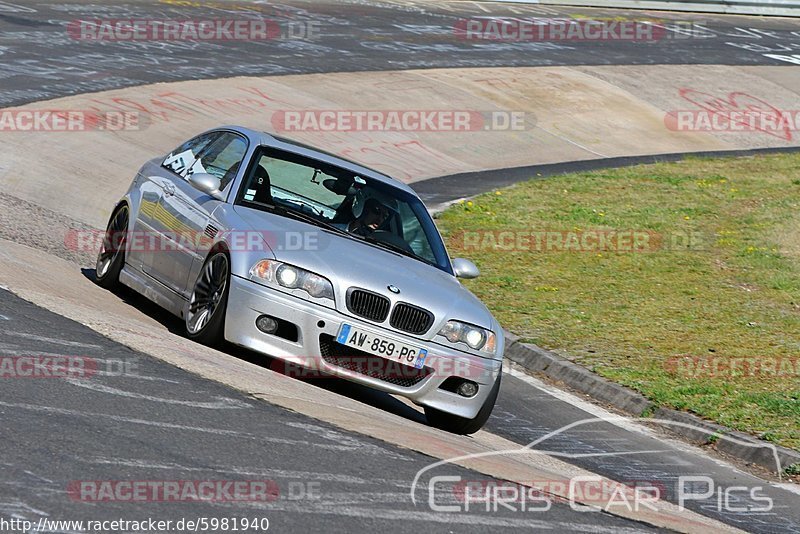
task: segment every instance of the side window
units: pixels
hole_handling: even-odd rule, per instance
[[[220,190],[224,190],[235,177],[247,151],[247,141],[241,136],[231,132],[225,132],[203,150],[198,163],[202,170],[192,168],[192,172],[206,172],[219,178],[221,182]]]
[[[171,152],[162,163],[163,167],[185,178],[189,175],[195,172],[205,172],[196,168],[199,163],[197,158],[203,150],[217,138],[221,135],[219,132],[211,132],[194,138],[186,142]]]

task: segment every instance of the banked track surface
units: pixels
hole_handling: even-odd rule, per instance
[[[469,3],[446,3],[436,9],[412,1],[376,4],[360,3],[343,8],[323,3],[299,3],[273,15],[320,20],[338,31],[321,31],[324,42],[210,45],[206,43],[176,45],[103,43],[99,49],[78,41],[64,41],[63,23],[78,17],[148,16],[164,18],[185,15],[187,8],[168,3],[142,3],[108,7],[82,3],[22,6],[3,5],[4,89],[5,105],[16,105],[44,98],[161,81],[228,76],[232,74],[263,75],[344,70],[361,71],[414,68],[543,65],[624,65],[617,70],[584,68],[578,73],[591,72],[596,79],[617,81],[621,72],[630,87],[637,87],[657,70],[642,70],[651,63],[713,63],[721,65],[782,65],[752,50],[754,41],[780,47],[781,38],[767,39],[766,32],[740,31],[741,19],[717,23],[727,33],[686,47],[681,44],[647,48],[607,42],[599,46],[535,46],[543,43],[501,47],[482,47],[461,43],[436,43],[457,18],[487,11],[515,13],[512,9],[530,9],[529,13],[553,15],[549,8],[491,7]],[[562,439],[555,448],[576,453],[569,461],[619,480],[661,479],[673,483],[677,474],[711,473],[720,486],[756,480],[665,439],[599,421],[595,429]],[[98,319],[100,310],[115,309],[115,318],[129,318],[137,311],[115,308],[111,296],[101,297],[91,314],[81,302],[82,292],[89,290],[89,281],[81,277],[62,276],[58,284],[48,284],[44,277],[20,277],[21,259],[26,257],[36,263],[39,253],[7,244],[1,281],[22,295],[131,344],[150,348],[175,341],[165,326],[161,342],[140,338],[141,332],[112,332],[119,325]],[[494,417],[481,443],[491,448],[527,443],[564,423],[600,414],[554,396],[545,385],[536,387],[508,376]],[[780,507],[765,516],[722,513],[712,508],[694,507],[703,513],[749,530],[784,532],[799,528],[790,495],[777,488],[769,488]],[[42,218],[50,214],[66,219],[65,226],[78,223],[69,219],[78,206],[70,202],[40,202],[43,184],[35,182],[27,194],[19,174],[27,168],[6,163],[0,171],[7,192],[18,193],[35,205],[22,204]],[[364,392],[349,392],[358,404],[373,403],[395,424],[408,425],[406,446],[419,439],[422,432],[451,448],[451,438],[412,423],[420,418],[409,407],[398,407],[389,399],[373,400]],[[168,143],[186,136],[173,124],[145,132],[140,137],[155,137],[150,142],[134,141],[135,150],[128,157],[141,159],[136,151],[155,150],[158,141]],[[775,86],[785,88],[788,101],[797,85],[791,83],[791,68],[776,67],[753,71],[750,87],[767,72]],[[372,425],[355,424],[328,411],[318,411],[313,414],[356,432],[380,434]],[[728,75],[727,89],[740,70],[719,68],[698,77],[696,70],[690,77],[708,84]],[[108,205],[103,197],[76,219],[91,226],[102,225],[101,205]],[[105,187],[109,196],[119,193],[132,168],[125,162]],[[3,133],[3,140],[22,149],[49,142],[48,137],[26,138]],[[307,401],[291,400],[292,385],[285,393],[260,395],[273,402],[299,410]],[[202,122],[219,123],[213,113],[201,112],[199,122],[178,123],[179,129],[199,128]],[[776,143],[773,139],[743,136],[739,143],[745,147]],[[241,4],[227,3],[210,12],[222,16],[241,12]],[[75,272],[76,267],[51,259],[40,259],[57,272]],[[11,237],[47,235],[44,222],[40,228],[18,230]],[[658,459],[645,456],[633,461],[625,452],[659,450]],[[711,147],[728,146],[730,139],[713,136],[704,140]],[[250,56],[270,58],[268,62],[241,62],[241,46]],[[56,44],[57,53],[40,51],[31,41]],[[774,21],[789,36],[793,22]],[[423,451],[434,456],[446,456],[440,447]],[[494,78],[508,80],[514,73],[509,70]],[[437,149],[463,142],[452,138]],[[748,19],[745,28],[766,24]],[[74,150],[64,149],[63,158],[74,157]],[[198,17],[208,13],[202,9],[189,11]],[[0,199],[14,209],[13,197]],[[69,258],[89,265],[79,254]],[[349,80],[339,82],[342,95]],[[429,177],[445,173],[431,168]],[[250,393],[262,390],[263,385],[253,386]],[[80,174],[91,179],[90,168]],[[93,143],[89,137],[74,143]],[[384,432],[383,439],[399,440]],[[37,248],[37,237],[27,243]],[[158,355],[169,360],[162,347]],[[197,355],[199,348],[191,347],[190,354]],[[561,10],[574,14],[586,10]],[[612,452],[618,456],[593,456]],[[352,33],[365,32],[355,40]]]

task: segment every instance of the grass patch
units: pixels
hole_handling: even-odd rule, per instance
[[[464,284],[484,300],[505,327],[529,341],[558,352],[606,377],[637,390],[660,405],[690,411],[736,429],[757,434],[779,444],[800,449],[800,179],[800,154],[731,159],[694,158],[679,162],[565,175],[527,182],[453,206],[436,219],[452,255],[473,258],[484,276]],[[581,241],[584,237],[631,231],[647,243],[633,251],[601,250],[596,240]],[[558,234],[549,242],[546,234],[534,235],[537,231]]]

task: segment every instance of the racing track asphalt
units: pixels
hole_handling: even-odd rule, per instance
[[[300,423],[280,416],[287,411],[264,402],[250,402],[245,415],[232,408],[242,396],[225,387],[197,377],[111,341],[81,325],[23,301],[5,291],[0,291],[0,356],[55,355],[85,356],[103,362],[134,362],[129,376],[93,376],[84,381],[2,379],[4,394],[0,405],[12,458],[0,478],[0,487],[8,486],[10,498],[19,487],[28,487],[28,502],[15,497],[0,516],[24,506],[30,516],[37,509],[59,518],[74,518],[83,508],[65,500],[63,485],[73,480],[185,480],[195,473],[202,479],[221,480],[226,475],[256,476],[286,470],[306,473],[308,481],[319,482],[334,474],[333,482],[345,480],[356,471],[364,478],[379,477],[384,487],[328,489],[335,494],[321,500],[276,510],[287,514],[283,521],[291,525],[290,516],[327,514],[344,523],[365,517],[392,519],[392,514],[374,501],[398,503],[406,513],[425,521],[446,521],[410,505],[400,491],[387,492],[386,471],[393,471],[391,453],[348,459],[325,457],[325,445],[314,445],[316,435],[349,446],[356,455],[377,447],[398,451],[392,445],[331,427],[324,422]],[[627,484],[658,486],[664,499],[676,503],[679,477],[694,476],[710,477],[716,492],[744,486],[747,491],[733,490],[729,507],[721,506],[715,498],[686,503],[688,509],[747,531],[771,533],[800,532],[800,515],[795,505],[798,497],[781,486],[757,478],[657,432],[636,425],[608,422],[614,416],[598,407],[578,402],[552,387],[516,372],[506,375],[494,413],[485,429],[522,447],[552,432],[556,434],[533,447],[587,470]],[[425,416],[394,397],[339,380],[315,379],[313,385],[421,423]],[[82,463],[70,471],[55,470],[65,459],[48,460],[48,454],[61,454],[50,445],[47,454],[28,458],[23,443],[58,443],[66,456],[79,450]],[[125,290],[121,294],[127,303],[162,323],[172,332],[180,332],[182,323],[142,297]],[[509,511],[501,523],[493,510],[488,519],[458,518],[459,531],[488,521],[493,527],[518,527],[519,511]],[[542,514],[547,523],[564,519],[564,530],[604,525],[605,514],[578,527],[570,512],[556,506],[554,515]],[[143,433],[140,440],[102,439],[102,454],[91,456],[104,429],[129,427],[126,432]],[[225,352],[254,364],[274,369],[271,359],[231,346]],[[415,472],[435,460],[422,456],[412,469],[404,472],[391,483],[407,490]],[[207,449],[212,456],[203,465],[213,466],[204,472],[184,459]],[[156,514],[158,503],[126,503],[129,512]],[[18,471],[19,467],[54,481],[44,490]],[[200,446],[187,453],[184,432],[203,436]],[[758,514],[741,510],[762,507],[756,498],[770,497],[773,507]],[[94,505],[84,518],[107,517],[105,506]],[[300,475],[274,479],[288,492],[290,481],[303,482]],[[325,467],[324,474],[314,478],[306,462]],[[101,472],[90,466],[96,457],[105,458]],[[342,502],[362,509],[333,512]],[[536,527],[537,517],[528,512],[523,520]],[[206,438],[235,437],[216,444]],[[588,423],[568,430],[565,426],[581,421]],[[238,458],[259,458],[242,466]],[[307,430],[302,439],[294,434],[298,428]],[[686,492],[701,492],[705,489],[686,486]],[[426,502],[427,494],[424,487],[418,501]],[[252,414],[272,414],[262,421]],[[118,515],[126,508],[111,507]],[[94,276],[90,269],[83,270],[86,277]],[[474,472],[461,476],[472,481]],[[166,468],[170,476],[157,477]],[[281,450],[274,444],[292,445]],[[406,450],[406,456],[421,457]]]
[[[0,2],[0,106],[13,106],[51,98],[159,82],[231,77],[332,72],[504,66],[707,64],[730,65],[791,65],[763,54],[788,54],[796,46],[798,23],[789,19],[685,14],[454,1],[420,2],[398,0],[378,1],[287,0],[278,4],[233,1],[199,2],[140,0],[107,3],[65,0],[57,2]],[[644,42],[613,40],[585,42],[489,42],[456,38],[453,27],[460,21],[490,13],[496,16],[580,17],[648,19],[671,24],[693,24],[709,38],[697,39],[667,38]],[[141,19],[234,19],[254,17],[273,19],[284,32],[314,36],[309,39],[276,39],[257,41],[84,41],[68,31],[70,23],[78,20]]]
[[[245,76],[462,67],[690,64],[742,65],[772,65],[791,68],[791,64],[766,56],[770,54],[790,54],[797,45],[800,23],[789,19],[594,9],[570,7],[498,4],[464,1],[416,2],[407,0],[334,2],[293,0],[279,4],[233,1],[197,3],[168,0],[134,0],[111,5],[72,0],[63,2],[0,3],[0,106],[9,107],[46,99],[160,82]],[[650,42],[601,41],[585,42],[488,42],[456,38],[453,27],[463,20],[490,14],[494,16],[581,17],[651,20],[682,30],[666,32],[667,38]],[[308,38],[249,41],[93,41],[80,39],[68,29],[79,20],[148,19],[240,19],[265,17],[276,22],[280,28]],[[454,175],[416,182],[414,187],[428,203],[437,205],[536,176],[653,161],[668,161],[683,154],[628,158],[615,158]],[[686,23],[704,38],[685,39]]]
[[[428,485],[418,485],[415,505],[409,496],[416,473],[434,462],[432,458],[361,435],[339,430],[330,425],[250,397],[221,384],[204,379],[104,338],[86,327],[28,303],[0,289],[0,357],[7,363],[10,358],[67,356],[85,358],[86,368],[98,371],[78,378],[14,378],[8,366],[0,383],[0,438],[4,451],[0,461],[0,519],[23,518],[37,523],[43,518],[59,521],[168,520],[230,519],[269,520],[269,531],[291,533],[326,532],[516,532],[524,528],[558,532],[648,532],[656,529],[603,513],[577,512],[561,501],[540,513],[473,507],[469,513],[437,513],[428,506]],[[158,493],[134,497],[116,481],[191,484],[207,481],[265,482],[267,498],[240,502],[226,501],[222,492],[219,502],[163,501]],[[468,482],[489,481],[487,477],[453,465],[434,470],[437,476],[457,476]],[[433,495],[438,506],[458,503],[448,485],[436,485]],[[116,488],[117,499],[108,496],[108,488]],[[52,532],[80,531],[63,527]],[[93,500],[103,494],[104,502]]]
[[[283,484],[321,473],[332,500],[304,504],[331,517],[332,530],[351,528],[370,518],[374,528],[397,530],[408,525],[397,520],[396,510],[411,511],[397,491],[427,459],[366,438],[342,433],[323,424],[262,403],[253,402],[217,384],[201,380],[142,355],[133,355],[89,330],[2,292],[0,298],[0,343],[6,352],[64,352],[62,340],[102,359],[119,352],[142,363],[138,373],[155,380],[127,377],[104,377],[95,383],[155,398],[118,396],[59,381],[4,383],[2,435],[9,451],[4,457],[0,515],[31,512],[30,508],[68,515],[86,505],[72,503],[63,496],[65,481],[91,477],[143,478],[220,477],[230,465],[253,476],[268,476]],[[146,1],[104,5],[76,2],[0,4],[0,78],[3,86],[0,105],[11,106],[48,98],[156,82],[244,75],[446,67],[692,63],[786,65],[735,43],[746,44],[755,37],[735,29],[745,18],[658,14],[665,18],[701,20],[720,37],[701,41],[674,40],[662,43],[519,43],[502,46],[457,41],[450,34],[455,21],[481,12],[472,2],[444,3],[438,8],[417,8],[407,2],[354,2],[345,7],[328,2],[284,2],[280,11],[263,3],[250,8],[284,22],[320,21],[317,41],[196,43],[101,43],[102,49],[67,36],[64,25],[77,18],[170,18],[234,16],[247,10],[206,7],[188,9],[175,3]],[[645,434],[602,422],[552,441],[553,449],[584,455],[567,460],[619,480],[660,480],[670,489],[678,475],[709,474],[719,488],[748,483],[764,485],[779,507],[769,513],[727,513],[708,505],[694,508],[730,524],[758,532],[800,532],[797,496],[768,484],[656,434]],[[598,414],[554,395],[547,386],[508,376],[487,429],[522,445],[568,423]],[[779,19],[747,19],[747,26],[773,30],[760,33],[759,43],[774,46],[796,26]],[[235,410],[219,410],[162,402],[166,399],[206,399],[216,397],[234,399],[249,406]],[[420,414],[383,396],[339,385],[327,386],[418,419]],[[314,525],[317,514],[292,514],[290,507],[271,511],[269,516],[288,530]],[[136,418],[215,430],[247,429],[242,439],[228,439],[225,434],[188,429],[148,428],[129,420]],[[581,14],[590,10],[571,8],[492,6],[493,13],[503,14],[519,8],[532,15]],[[279,473],[266,462],[273,457],[288,461],[301,449],[313,450]],[[196,506],[155,504],[149,509],[176,514],[198,511]],[[441,194],[446,180],[415,184],[422,193]],[[129,511],[122,505],[90,508],[102,516]],[[581,521],[561,508],[547,520]],[[112,414],[120,418],[85,416],[90,405],[94,413]],[[265,436],[271,437],[269,448],[252,446]],[[468,183],[486,186],[485,175],[477,175]],[[625,452],[660,450],[637,458]],[[601,17],[625,12],[591,10]],[[383,473],[386,480],[370,480],[375,473]],[[356,468],[363,478],[348,478]],[[77,458],[68,457],[74,449],[82,452]]]

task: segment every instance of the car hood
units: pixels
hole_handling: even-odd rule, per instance
[[[397,302],[406,302],[430,311],[435,317],[434,325],[424,337],[431,339],[448,320],[454,319],[496,330],[497,325],[487,307],[453,276],[439,269],[408,257],[336,233],[305,222],[241,206],[235,206],[234,211],[251,229],[264,235],[278,260],[303,268],[328,278],[334,285],[337,310],[350,315],[345,302],[346,292],[350,287],[358,287],[383,295],[391,300],[393,305]],[[389,291],[389,285],[401,290],[399,294]]]

